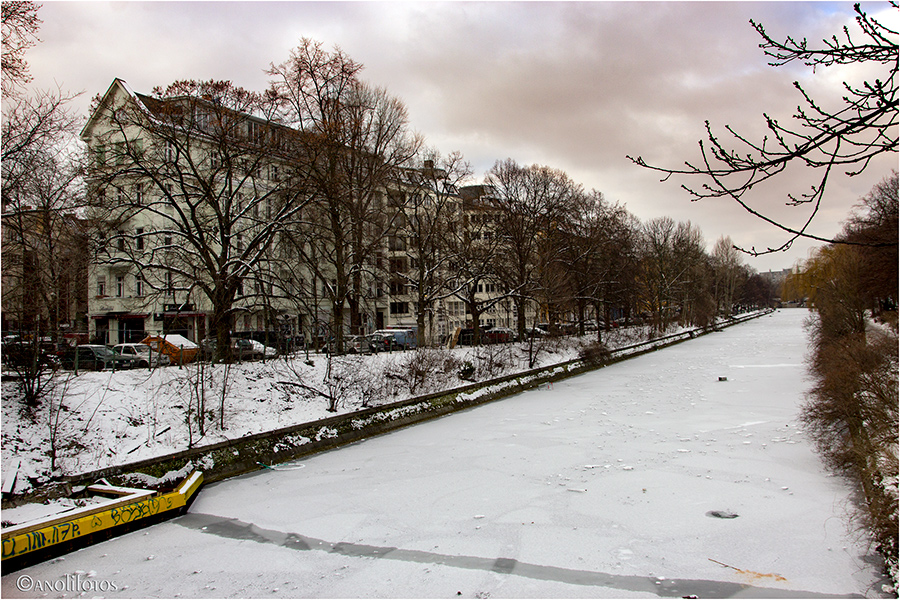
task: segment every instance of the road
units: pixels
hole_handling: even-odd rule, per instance
[[[383,597],[387,598],[740,597],[878,596],[878,573],[864,541],[847,530],[850,486],[825,471],[796,419],[805,387],[805,309],[788,310],[536,390],[297,461],[204,487],[187,515],[3,577],[3,597],[71,597],[69,582],[96,597]]]

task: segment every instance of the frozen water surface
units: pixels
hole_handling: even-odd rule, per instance
[[[826,473],[796,420],[805,387],[805,310],[782,310],[757,320],[566,381],[285,465],[283,470],[265,470],[204,487],[186,516],[2,577],[4,597],[44,596],[40,593],[22,594],[15,586],[20,575],[53,582],[78,571],[117,585],[109,597],[476,597],[480,598],[645,597],[758,597],[877,596],[878,576],[864,541],[847,532],[848,483]],[[733,518],[710,518],[713,511]]]

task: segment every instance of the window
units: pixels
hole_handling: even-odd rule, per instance
[[[390,284],[390,295],[400,295],[406,293],[406,287],[404,283],[399,281],[392,281]]]
[[[135,237],[136,249],[140,250],[144,250],[144,237],[143,239],[144,232],[144,228],[135,228]]]
[[[105,275],[98,275],[97,280],[97,296],[106,296],[106,279]]]
[[[163,245],[167,247],[171,246],[173,242],[172,234],[170,233],[165,233],[163,237]]]
[[[114,144],[115,150],[115,165],[123,165],[125,161],[126,150],[126,146],[125,142],[117,142]]]
[[[106,148],[104,144],[97,144],[94,148],[93,154],[95,163],[97,166],[101,166],[105,165],[106,161]]]
[[[174,143],[170,142],[166,142],[165,149],[165,153],[164,158],[166,162],[170,163],[174,163],[176,159],[176,149]]]
[[[405,258],[391,258],[389,261],[389,269],[391,273],[400,273],[405,272]]]
[[[116,297],[122,298],[125,295],[124,288],[125,287],[124,282],[124,275],[116,275]]]
[[[134,201],[136,205],[142,205],[143,201],[143,185],[139,183],[134,185]]]
[[[458,301],[449,301],[448,304],[448,312],[449,316],[454,317],[463,317],[465,314],[465,306],[464,302]]]
[[[135,297],[144,297],[144,280],[143,275],[139,274],[135,276]]]
[[[247,124],[248,138],[255,141],[260,141],[262,134],[262,128],[260,124],[254,121],[249,121]]]
[[[174,281],[173,274],[170,270],[165,273],[165,288],[167,293],[172,293],[174,296]]]
[[[390,314],[409,314],[408,302],[390,302]]]
[[[402,208],[406,202],[406,198],[404,192],[398,192],[394,193],[388,193],[389,201],[391,206],[397,208]]]
[[[120,252],[125,250],[125,232],[122,230],[117,230],[117,248]]]

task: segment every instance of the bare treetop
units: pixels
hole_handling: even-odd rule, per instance
[[[759,142],[753,141],[726,124],[725,128],[731,136],[734,148],[720,140],[706,120],[707,140],[700,140],[701,163],[685,162],[685,168],[668,168],[649,165],[640,157],[627,157],[636,164],[666,174],[664,181],[672,175],[700,175],[706,180],[699,188],[682,185],[695,201],[708,198],[730,198],[752,214],[788,234],[788,239],[777,248],[742,250],[754,256],[786,250],[800,237],[826,242],[837,241],[810,233],[809,228],[821,206],[829,177],[835,168],[844,169],[848,177],[863,173],[874,157],[884,153],[897,152],[897,118],[898,112],[897,81],[898,59],[897,33],[868,15],[856,3],[854,7],[863,40],[855,39],[846,26],[842,33],[823,40],[822,47],[810,48],[805,38],[799,41],[790,36],[782,43],[771,37],[760,23],[750,22],[763,39],[760,46],[773,61],[768,64],[777,67],[797,60],[813,68],[842,64],[878,65],[883,69],[884,77],[853,86],[845,82],[842,103],[838,109],[828,109],[813,99],[796,80],[793,85],[803,97],[803,104],[797,107],[791,124],[784,125],[768,115],[764,116],[769,133]],[[757,185],[779,175],[792,163],[816,170],[818,180],[807,193],[787,195],[787,206],[810,205],[810,214],[799,228],[781,223],[750,205],[745,195]]]
[[[31,81],[31,77],[28,72],[28,65],[24,58],[25,52],[32,46],[39,41],[37,34],[41,21],[36,14],[41,6],[31,1],[3,1],[2,6],[2,91],[3,98],[15,95],[17,88]]]

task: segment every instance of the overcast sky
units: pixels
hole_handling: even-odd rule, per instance
[[[819,69],[815,74],[801,66],[769,67],[749,19],[762,23],[774,38],[805,37],[816,44],[853,22],[852,2],[341,2],[45,2],[40,10],[42,42],[27,53],[35,86],[85,92],[77,107],[86,115],[92,96],[103,93],[117,76],[141,93],[180,79],[227,79],[257,92],[268,86],[267,66],[285,61],[302,36],[340,47],[364,67],[363,78],[388,90],[407,104],[412,127],[444,154],[459,149],[472,164],[478,183],[495,161],[510,158],[522,164],[542,164],[565,170],[575,181],[622,204],[643,221],[664,215],[699,225],[710,247],[720,235],[729,235],[739,246],[762,248],[780,245],[786,238],[729,200],[693,202],[674,180],[661,184],[659,176],[628,161],[626,155],[643,156],[647,163],[675,167],[698,158],[707,118],[723,137],[726,123],[753,137],[764,130],[763,111],[786,122],[802,99],[791,83],[797,79],[818,98],[839,97],[842,81],[861,82],[858,70]],[[898,165],[896,155],[882,157],[858,177],[835,176],[812,232],[829,237],[837,232],[854,203]],[[809,214],[804,209],[784,207],[787,193],[805,193],[816,179],[802,171],[752,196],[753,205],[799,227]],[[789,252],[743,260],[759,272],[790,267],[816,244],[798,241]],[[884,2],[863,5],[896,30],[898,14]]]

